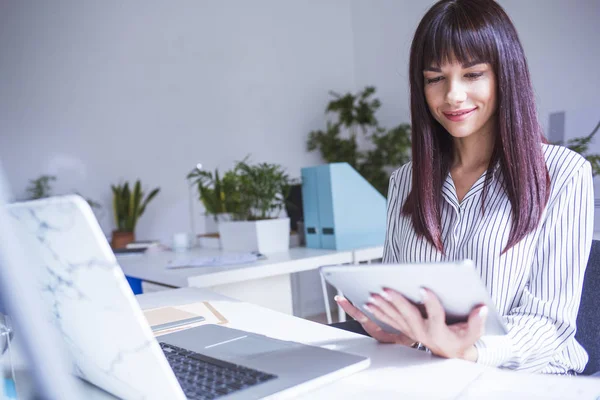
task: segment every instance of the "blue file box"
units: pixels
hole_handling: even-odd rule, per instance
[[[382,245],[385,238],[387,200],[369,182],[347,163],[333,163],[320,166],[302,168],[302,188],[304,225],[307,248],[315,248],[345,250],[373,246]]]

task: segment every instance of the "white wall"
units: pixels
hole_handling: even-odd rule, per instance
[[[254,160],[282,163],[292,176],[299,177],[301,167],[319,162],[319,155],[305,153],[307,132],[324,126],[324,111],[329,89],[344,91],[354,88],[351,12],[349,3],[343,0],[284,2],[275,0],[203,2],[193,1],[165,2],[74,1],[40,2],[32,0],[0,3],[0,155],[15,193],[22,196],[28,180],[46,172],[58,175],[57,193],[75,189],[105,205],[101,223],[107,234],[113,226],[110,206],[110,183],[140,178],[147,187],[159,186],[162,191],[139,222],[138,237],[168,240],[174,232],[188,229],[188,187],[184,177],[199,161],[209,168],[227,168],[250,153]]]

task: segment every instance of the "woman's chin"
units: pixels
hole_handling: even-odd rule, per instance
[[[448,131],[451,136],[456,139],[459,139],[466,138],[472,135],[474,131],[470,130],[454,130],[452,131]]]

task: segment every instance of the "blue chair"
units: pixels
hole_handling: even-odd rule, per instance
[[[584,280],[582,296],[577,321],[577,331],[575,337],[578,342],[582,345],[589,355],[589,361],[581,375],[592,375],[600,373],[600,308],[598,302],[598,297],[600,293],[600,240],[593,240],[590,255],[588,261]]]

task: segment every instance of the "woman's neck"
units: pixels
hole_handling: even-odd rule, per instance
[[[474,135],[464,138],[454,138],[454,154],[452,166],[452,169],[458,168],[464,170],[479,170],[488,168],[492,155],[494,147],[494,135],[490,133]]]

